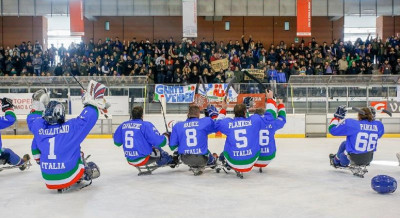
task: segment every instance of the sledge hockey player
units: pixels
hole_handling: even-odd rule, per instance
[[[234,118],[225,118],[224,113],[227,107],[226,102],[223,102],[222,109],[223,109],[218,117],[215,125],[217,131],[220,131],[227,136],[225,143],[224,150],[219,159],[220,159],[223,164],[227,164],[228,166],[236,171],[238,177],[243,178],[243,173],[251,171],[251,170],[258,159],[260,154],[259,132],[273,117],[267,110],[262,118],[260,115],[256,114],[247,118],[246,116],[247,110],[245,104],[237,104],[234,108]],[[268,99],[273,98],[273,92],[267,89],[266,94]]]
[[[208,149],[208,135],[215,132],[215,123],[211,117],[218,117],[218,110],[210,104],[207,108],[207,116],[203,118],[200,118],[200,108],[195,105],[190,105],[186,121],[180,122],[174,125],[172,131],[170,139],[170,147],[173,152],[179,155],[183,163],[189,166],[192,172],[196,175],[202,174],[205,167],[207,166],[212,167],[216,167],[216,159],[212,153]]]
[[[22,171],[26,169],[30,164],[29,162],[30,158],[29,154],[25,154],[22,159],[10,149],[6,148],[2,148],[1,134],[0,136],[0,165],[10,164],[11,165],[17,167]],[[2,98],[1,101],[2,110],[5,114],[4,116],[0,116],[0,129],[4,129],[14,124],[16,120],[16,116],[13,109],[14,106],[12,100],[8,98]],[[0,171],[1,171],[5,168],[0,167]]]
[[[259,167],[259,172],[262,172],[262,168],[267,167],[270,162],[275,158],[276,152],[275,135],[276,131],[284,127],[286,120],[286,115],[285,106],[283,103],[282,99],[278,99],[278,106],[273,98],[269,98],[267,101],[267,110],[272,116],[272,120],[265,121],[265,123],[259,132],[260,155],[257,161],[254,165],[255,167]],[[263,116],[265,112],[263,108],[258,108],[260,109],[256,109],[255,114]]]
[[[372,159],[373,154],[376,150],[378,139],[381,138],[384,133],[384,125],[379,121],[375,120],[375,110],[369,107],[361,108],[362,112],[358,112],[358,120],[352,119],[344,119],[347,111],[346,106],[339,106],[330,123],[329,130],[330,134],[337,136],[346,136],[346,141],[342,142],[336,154],[330,154],[329,156],[331,165],[335,168],[348,167],[350,163],[350,159],[354,158],[363,154],[367,155],[365,163],[360,165],[369,165],[369,163]],[[363,175],[356,175],[361,176]]]
[[[34,137],[32,144],[32,153],[35,159],[40,166],[43,178],[48,189],[57,189],[60,193],[66,190],[76,183],[80,183],[83,181],[89,181],[80,188],[86,187],[91,184],[93,179],[99,178],[100,174],[99,169],[95,163],[91,162],[86,163],[86,159],[81,151],[80,145],[97,122],[99,115],[99,110],[105,111],[109,106],[104,97],[104,93],[106,88],[103,84],[90,80],[87,90],[83,94],[82,101],[84,108],[79,116],[66,122],[65,119],[65,109],[63,105],[56,101],[50,101],[49,97],[45,90],[39,90],[33,94],[32,110],[27,119],[28,126]]]
[[[143,107],[137,106],[132,108],[131,113],[131,120],[125,122],[120,125],[115,132],[113,137],[115,146],[119,146],[123,145],[124,154],[129,164],[139,169],[139,175],[143,175],[152,174],[150,173],[159,167],[168,165],[174,168],[178,163],[165,151],[160,148],[168,144],[168,139],[169,133],[160,134],[153,124],[147,121],[143,121]],[[143,169],[147,170],[144,172],[140,171]]]

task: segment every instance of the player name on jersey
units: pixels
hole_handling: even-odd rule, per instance
[[[42,129],[44,128],[39,129],[39,135],[53,135],[69,133],[70,127],[69,129],[69,125],[61,125],[63,126],[55,127],[56,128]]]
[[[360,126],[361,130],[365,130],[378,132],[378,128],[377,125],[364,124],[360,124]]]
[[[198,127],[199,125],[198,121],[193,121],[195,122],[188,122],[184,124],[184,128],[194,127]]]
[[[252,153],[251,149],[247,149],[249,150],[234,151],[233,152],[234,156],[247,156],[252,155]]]
[[[65,169],[65,164],[62,162],[53,163],[41,162],[40,165],[41,163],[41,167],[42,169],[51,170],[56,170]]]
[[[230,129],[234,128],[238,128],[243,127],[250,126],[252,125],[251,120],[242,120],[240,121],[231,122],[229,123],[229,127]]]
[[[123,123],[122,129],[140,129],[142,125],[143,124],[135,123],[125,123],[124,125]]]

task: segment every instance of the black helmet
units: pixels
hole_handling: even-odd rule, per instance
[[[46,107],[43,117],[49,125],[61,124],[65,122],[65,109],[64,105],[59,102],[55,101],[50,101]]]

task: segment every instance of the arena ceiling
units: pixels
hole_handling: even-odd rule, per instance
[[[296,16],[296,0],[198,0],[198,16]],[[85,16],[89,18],[97,16],[182,16],[182,11],[181,0],[84,0]],[[391,16],[400,15],[400,0],[313,0],[312,13],[313,16],[328,16],[335,17],[347,15],[360,16],[382,16],[380,15]],[[70,0],[0,0],[0,8],[2,16],[33,16],[69,14],[68,7]]]

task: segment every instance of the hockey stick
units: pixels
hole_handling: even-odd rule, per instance
[[[206,88],[204,81],[202,77],[203,76],[199,76],[199,79],[204,91],[207,103],[208,106],[209,102]]]
[[[72,76],[75,80],[80,86],[84,91],[85,89],[83,86],[78,80],[73,73]]]
[[[227,97],[228,97],[230,88],[231,88],[236,77],[234,75],[231,80],[228,84],[227,89],[226,87],[224,100],[226,103]]]
[[[353,110],[357,112],[362,115],[365,115],[365,112],[359,108],[355,107],[350,107],[346,109],[349,110]]]
[[[160,104],[163,117],[166,130],[167,133],[169,133],[168,128],[167,121],[166,123],[166,118],[163,106],[160,98],[159,102]]]
[[[243,70],[241,71],[251,79],[255,81],[256,83],[260,84],[263,88],[267,90],[268,93],[271,89],[267,86],[264,84],[259,80],[248,72],[249,71]],[[274,94],[274,98],[276,98],[275,93]]]
[[[391,117],[392,117],[392,112],[389,111],[385,109],[384,109],[381,111],[387,114]]]
[[[132,112],[134,101],[134,96],[132,95],[130,99],[131,100],[130,105],[130,119],[133,119]]]

